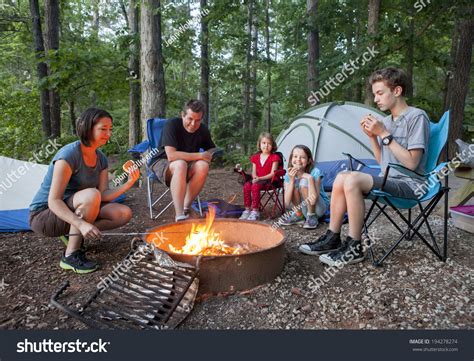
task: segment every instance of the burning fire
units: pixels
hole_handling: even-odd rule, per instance
[[[172,252],[176,253],[194,255],[232,255],[245,253],[249,251],[248,247],[239,244],[234,247],[228,245],[221,239],[220,234],[215,232],[212,227],[215,217],[215,210],[213,207],[209,207],[209,211],[207,215],[205,224],[197,224],[193,223],[191,231],[187,236],[185,245],[181,248],[177,248],[170,244],[169,247]]]

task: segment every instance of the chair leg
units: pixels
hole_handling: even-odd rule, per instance
[[[448,177],[446,177],[445,185],[446,185],[443,190],[444,195],[445,199],[444,208],[444,216],[443,245],[443,256],[442,254],[443,261],[446,261],[447,257],[447,250],[448,230],[448,208],[449,196],[448,198],[449,192],[448,181]]]
[[[411,224],[412,215],[412,212],[411,208],[409,209],[408,210],[408,220]],[[411,236],[413,236],[410,230],[409,229],[406,239],[409,240],[413,237]]]
[[[173,203],[172,201],[168,203],[168,205],[163,208],[154,218],[155,220],[161,216]]]
[[[434,209],[439,200],[443,195],[441,194],[432,199],[428,205],[415,219],[412,224],[408,220],[388,199],[384,199],[405,223],[409,227],[401,236],[390,248],[382,257],[375,261],[374,266],[381,266],[383,262],[396,248],[405,237],[410,230],[419,237],[428,248],[442,261],[442,256],[434,249],[418,231],[424,223],[428,221],[428,217]]]
[[[151,179],[147,177],[147,195],[149,210],[150,215],[150,219],[153,219],[153,211],[152,200],[153,184]]]
[[[202,205],[201,204],[200,196],[198,194],[197,199],[197,200],[199,211],[200,217],[203,217]]]

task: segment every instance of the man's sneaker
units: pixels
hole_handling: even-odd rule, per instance
[[[60,267],[66,270],[71,270],[76,273],[80,274],[84,274],[88,273],[93,272],[98,269],[98,263],[87,259],[84,252],[80,249],[75,251],[67,257],[63,256],[60,262]]]
[[[303,228],[308,229],[316,229],[319,223],[316,215],[314,214],[311,215],[308,215],[306,220],[304,223]]]
[[[251,211],[246,209],[245,209],[242,214],[239,218],[241,220],[247,220],[250,215]]]
[[[328,229],[326,233],[318,238],[316,241],[304,244],[299,247],[299,251],[306,254],[311,255],[319,255],[331,252],[337,250],[341,245],[341,241],[340,234],[334,233]]]
[[[292,212],[290,216],[286,217],[283,217],[282,221],[279,223],[284,226],[289,226],[293,225],[302,224],[305,222],[305,219],[303,215],[298,216],[296,213]]]
[[[190,217],[187,215],[183,214],[175,217],[175,222],[178,222],[183,221],[188,219]]]
[[[352,264],[357,263],[363,261],[365,257],[363,253],[361,241],[359,240],[354,240],[348,236],[346,240],[341,247],[337,250],[320,256],[320,261],[330,266],[336,266],[336,264]]]
[[[260,215],[259,211],[252,210],[249,215],[247,219],[249,221],[257,221],[259,219]]]

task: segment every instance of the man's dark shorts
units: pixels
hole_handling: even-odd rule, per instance
[[[415,193],[413,189],[410,187],[408,183],[403,180],[397,179],[392,177],[388,177],[384,186],[383,191],[397,197],[409,199],[416,199],[418,198]],[[372,190],[381,190],[384,178],[379,176],[372,176],[373,180],[373,185]]]
[[[152,165],[152,169],[158,179],[160,183],[165,184],[168,188],[170,185],[170,180],[172,179],[166,179],[166,175],[169,167],[169,162],[167,158],[164,158],[160,159]],[[189,171],[190,167],[191,168],[195,162],[191,161],[192,162],[188,162],[188,173]],[[189,172],[188,174],[188,178],[189,176]]]
[[[53,212],[48,208],[37,211],[30,211],[29,216],[29,223],[31,228],[35,233],[40,234],[47,237],[57,237],[68,234],[70,230],[71,225],[61,219]],[[74,196],[71,196],[64,201],[70,210],[74,213],[73,200]],[[100,207],[102,207],[109,203],[107,202],[103,202]]]

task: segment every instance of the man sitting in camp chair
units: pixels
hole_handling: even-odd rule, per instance
[[[206,110],[204,103],[198,100],[190,100],[185,105],[181,114],[181,118],[168,119],[163,130],[160,146],[160,151],[153,161],[152,169],[160,181],[170,187],[175,213],[175,221],[187,220],[191,204],[202,189],[207,178],[210,162],[212,158],[212,151],[215,147],[207,126],[200,123]]]
[[[334,265],[338,262],[348,264],[363,261],[364,255],[361,243],[361,236],[365,213],[364,196],[374,189],[380,190],[383,184],[383,191],[398,197],[416,199],[419,191],[421,180],[412,178],[392,169],[387,178],[385,184],[383,174],[389,163],[400,164],[420,174],[424,174],[427,157],[427,149],[429,138],[429,120],[427,114],[422,110],[408,106],[404,97],[410,84],[406,75],[402,70],[390,67],[374,72],[369,79],[377,106],[383,111],[389,110],[391,114],[381,120],[370,114],[366,115],[360,122],[360,126],[370,139],[373,152],[377,161],[381,165],[382,175],[374,176],[359,172],[341,172],[335,180],[331,197],[330,213],[330,224],[326,233],[313,242],[301,245],[300,251],[307,254],[320,256],[320,261],[329,265]],[[341,242],[340,232],[344,215],[347,211],[349,219],[349,230],[345,242]]]

